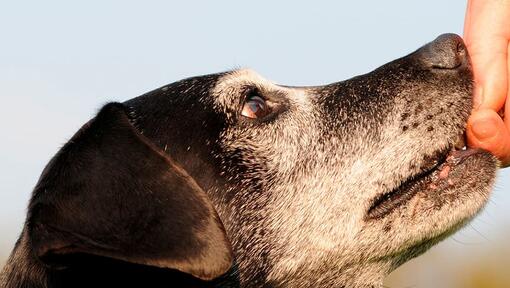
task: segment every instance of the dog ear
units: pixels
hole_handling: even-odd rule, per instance
[[[233,260],[230,244],[217,214],[205,193],[190,176],[163,152],[154,145],[132,125],[127,108],[118,103],[111,103],[103,107],[96,117],[82,127],[62,149],[57,153],[44,170],[32,196],[27,223],[30,242],[37,257],[50,266],[55,264],[55,259],[65,259],[65,255],[95,255],[133,263],[179,270],[204,280],[212,279],[225,273],[230,267]]]

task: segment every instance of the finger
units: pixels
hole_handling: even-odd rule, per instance
[[[487,109],[482,110],[478,110],[473,112],[468,121],[467,128],[467,134],[468,146],[475,148],[481,148],[490,152],[494,155],[501,161],[502,167],[510,166],[510,133],[500,116],[494,111]]]
[[[507,92],[507,93],[504,111],[504,121],[506,125],[508,131],[510,131],[510,82],[508,83]],[[510,77],[510,57],[507,58],[507,72],[509,79]],[[508,50],[508,55],[510,56],[510,41],[508,44],[507,52]],[[510,78],[509,80],[507,81],[510,81]]]
[[[504,39],[496,39],[496,37],[487,44],[494,43],[488,48],[486,44],[475,42],[479,44],[470,43],[471,45],[467,47],[470,52],[475,82],[474,101],[475,105],[475,109],[491,109],[498,112],[504,106],[508,89],[508,59],[507,50],[508,42]],[[505,53],[495,48],[505,46]],[[493,49],[492,51],[486,49]]]
[[[474,96],[475,108],[488,108],[497,111],[503,107],[508,85],[507,81],[508,77],[507,65],[508,51],[508,39],[510,39],[510,27],[509,23],[510,15],[510,0],[498,1],[480,1],[472,0],[468,2],[466,13],[464,34],[467,47],[471,57],[475,81],[475,87]]]
[[[463,32],[464,38],[469,38],[470,36],[472,19],[471,18],[472,12],[473,14],[472,5],[473,0],[468,0],[465,16],[464,25],[464,30]]]

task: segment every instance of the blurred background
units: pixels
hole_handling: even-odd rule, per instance
[[[0,1],[0,94],[2,106],[0,117],[0,268],[8,256],[22,227],[29,196],[45,164],[61,145],[107,101],[122,101],[182,78],[241,67],[250,67],[277,83],[292,85],[317,85],[345,79],[371,70],[384,63],[408,53],[445,32],[462,33],[466,2],[462,0],[394,1],[311,1],[305,4],[294,1],[182,1],[175,3],[168,1],[125,1],[90,0],[81,2],[73,1]],[[510,237],[510,169],[500,171],[496,188],[487,207],[479,217],[462,230],[427,253],[396,270],[386,281],[386,286],[394,288],[415,287],[492,287],[497,288],[510,287],[510,249],[508,244]]]

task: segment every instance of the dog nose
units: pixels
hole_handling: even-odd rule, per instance
[[[454,69],[458,68],[464,64],[468,64],[469,63],[467,51],[466,47],[461,37],[455,34],[442,34],[433,41],[421,48],[418,52],[420,59],[427,68],[438,69]]]

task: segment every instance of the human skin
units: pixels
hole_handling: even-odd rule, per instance
[[[469,147],[478,147],[489,151],[500,159],[502,167],[510,167],[510,100],[508,96],[510,91],[510,48],[509,44],[510,36],[510,0],[468,0],[464,29],[464,38],[471,57],[475,80],[474,101],[474,109],[468,121],[467,128],[467,139]]]

